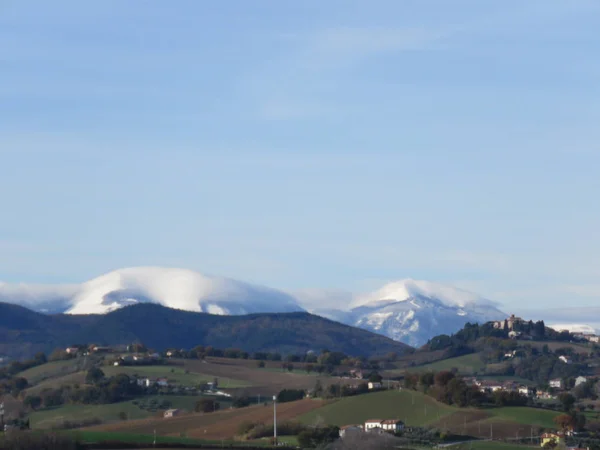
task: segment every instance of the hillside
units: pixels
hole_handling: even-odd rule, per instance
[[[58,347],[64,347],[78,343],[94,343],[100,345],[117,345],[140,341],[157,350],[172,348],[190,348],[197,345],[208,345],[220,348],[238,348],[249,352],[268,351],[283,353],[300,353],[312,350],[319,351],[325,348],[355,356],[381,355],[391,352],[404,353],[411,348],[406,345],[368,331],[345,325],[304,312],[255,314],[240,316],[215,315],[177,310],[154,304],[138,304],[126,307],[104,315],[44,315],[16,305],[0,303],[0,354],[16,357],[24,357],[39,351],[49,352]]]

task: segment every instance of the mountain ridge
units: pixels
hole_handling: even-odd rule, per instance
[[[47,352],[79,343],[93,343],[99,345],[117,345],[140,341],[158,350],[170,348],[189,348],[199,345],[209,345],[219,348],[238,348],[249,352],[268,351],[283,353],[299,353],[326,348],[355,356],[371,356],[392,352],[403,353],[411,350],[409,346],[369,331],[349,326],[305,312],[270,313],[230,316],[184,311],[153,304],[141,304],[131,305],[103,315],[42,314],[17,305],[0,303],[0,354],[13,357],[23,357],[39,351]]]

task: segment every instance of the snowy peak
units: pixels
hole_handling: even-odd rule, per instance
[[[238,315],[254,313],[285,312],[305,311],[292,296],[280,291],[235,280],[221,277],[208,276],[191,270],[156,267],[137,267],[113,271],[80,285],[58,286],[40,286],[29,288],[25,285],[0,284],[0,301],[20,304],[42,312],[77,314],[104,314],[134,303],[155,303],[172,308],[196,312],[226,315]]]
[[[458,307],[466,307],[472,305],[485,305],[492,306],[494,303],[478,295],[455,287],[422,280],[405,279],[399,281],[388,283],[378,290],[369,294],[358,297],[352,305],[355,307],[387,301],[388,302],[408,301],[416,297],[421,297],[426,298],[440,302],[443,306]]]
[[[102,276],[83,284],[79,293],[75,296],[72,307],[66,312],[73,314],[105,313],[129,304],[141,302],[157,303],[173,308],[190,311],[224,315],[236,315],[260,312],[286,312],[303,311],[294,298],[280,291],[227,278],[207,276],[191,270],[154,267],[139,267],[119,270]]]

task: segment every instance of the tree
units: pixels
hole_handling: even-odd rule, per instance
[[[568,412],[572,410],[574,403],[575,405],[576,400],[574,396],[568,393],[561,393],[558,397],[559,400],[563,407],[564,411]]]
[[[30,409],[35,410],[39,408],[42,404],[42,398],[39,396],[26,396],[24,400],[23,399],[23,404],[27,407],[32,408]]]
[[[96,367],[89,369],[86,375],[86,384],[98,384],[105,376],[104,372],[100,369]]]
[[[554,421],[558,428],[559,428],[564,431],[571,429],[573,429],[575,424],[573,416],[572,416],[568,414],[562,414],[555,417]]]
[[[265,363],[265,362],[261,360],[262,361],[258,361],[257,366],[259,368],[264,368],[266,364]]]
[[[125,411],[120,411],[118,415],[119,419],[123,421],[127,420],[127,413],[123,412]]]
[[[368,379],[369,382],[377,383],[381,383],[383,379],[383,378],[379,373],[375,372],[371,373]]]
[[[201,412],[208,413],[216,411],[220,409],[220,404],[214,400],[205,398],[200,400],[196,402],[195,409],[196,412]]]

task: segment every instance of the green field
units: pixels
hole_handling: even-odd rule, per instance
[[[487,410],[495,419],[514,422],[525,425],[530,425],[553,429],[556,425],[553,419],[560,414],[559,412],[527,407],[505,407]]]
[[[187,386],[196,386],[208,382],[212,382],[215,377],[203,374],[192,372],[186,372],[183,368],[166,365],[157,365],[155,366],[107,366],[102,368],[106,376],[113,376],[119,374],[136,375],[140,377],[159,378],[167,378],[171,384]],[[219,388],[234,388],[247,387],[248,383],[238,380],[218,376]]]
[[[439,403],[429,397],[417,392],[407,391],[385,391],[381,392],[350,397],[335,401],[300,417],[302,423],[311,424],[320,419],[329,424],[339,426],[357,423],[363,423],[369,419],[400,419],[410,426],[424,426],[432,423],[459,410],[453,407]]]
[[[161,402],[165,401],[170,403],[169,407],[190,411],[194,410],[196,402],[203,397],[195,396],[154,396],[142,397],[136,400],[139,404],[146,405],[146,409],[142,409],[131,401],[99,405],[65,405],[60,407],[33,412],[30,416],[32,429],[47,429],[55,427],[60,427],[65,421],[78,422],[89,419],[99,419],[105,422],[114,422],[120,420],[119,415],[123,411],[129,420],[146,418],[158,414],[157,410],[153,411],[149,410],[153,399],[160,406]],[[219,399],[219,403],[223,403],[223,399]]]
[[[475,372],[480,371],[485,368],[485,364],[481,359],[479,354],[476,353],[434,362],[432,363],[407,369],[409,371],[419,371],[417,372],[430,371],[435,372],[454,369],[455,368],[462,374],[471,374]]]
[[[455,450],[525,450],[538,449],[538,446],[528,446],[517,444],[511,444],[503,442],[483,441],[472,441],[472,442],[461,444],[454,446],[450,447],[450,449]]]
[[[26,378],[31,385],[36,384],[46,379],[63,376],[77,371],[80,361],[76,359],[70,359],[72,360],[56,361],[51,362],[35,367],[31,368],[19,373],[18,376]]]
[[[111,442],[115,442],[141,444],[152,444],[154,440],[154,435],[122,433],[86,431],[73,431],[67,433],[73,436],[79,441],[84,443]],[[194,439],[183,437],[156,436],[156,440],[157,444],[175,444],[175,443],[191,445],[215,444],[222,445],[234,445],[235,441],[215,441]]]

